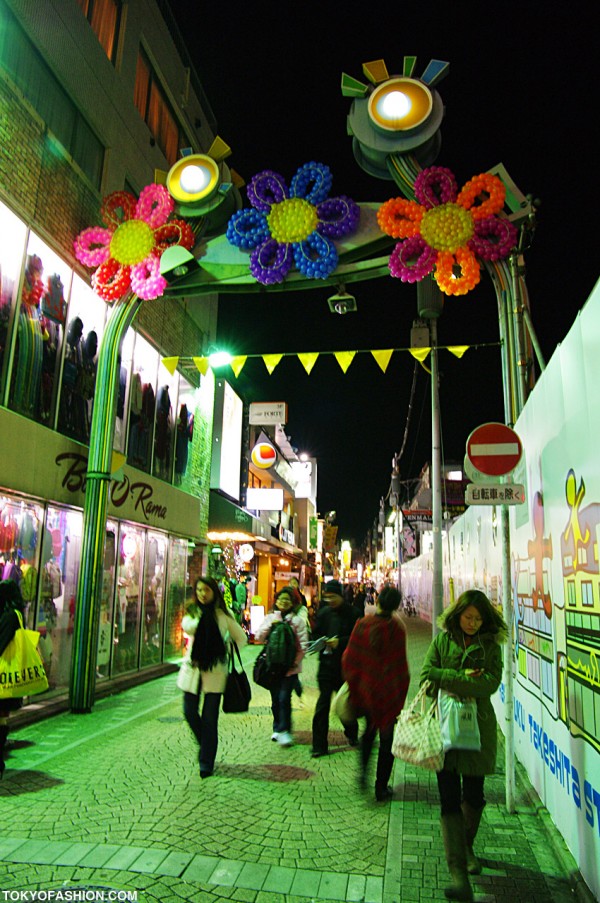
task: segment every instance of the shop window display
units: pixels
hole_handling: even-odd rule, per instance
[[[75,618],[77,583],[81,553],[82,521],[82,512],[49,506],[47,510],[40,565],[42,573],[41,578],[40,600],[35,628],[41,633],[39,648],[43,658],[51,689],[65,689],[69,686],[72,646]]]
[[[156,386],[159,355],[140,335],[136,334],[133,361],[133,371],[129,395],[129,420],[127,450],[128,461],[134,466],[146,472],[150,471],[151,452],[153,447],[154,426],[156,407]]]
[[[129,404],[128,398],[132,384],[130,379],[132,371],[132,363],[135,338],[135,332],[130,328],[124,337],[119,358],[119,380],[113,446],[117,451],[125,452],[126,442],[126,429],[127,421],[126,414]]]
[[[140,665],[144,666],[159,663],[161,659],[164,611],[164,591],[167,538],[162,534],[148,533],[145,560],[143,594],[142,627]]]
[[[32,232],[29,238],[21,288],[20,306],[17,320],[15,350],[10,396],[10,405],[12,409],[30,418],[52,426],[56,402],[57,379],[64,333],[68,294],[70,289],[72,272],[65,262],[61,259]]]
[[[172,377],[165,368],[161,368],[160,376],[162,377],[157,393],[155,427],[153,473],[157,477],[172,482],[173,464],[174,426],[173,408],[177,400],[179,376],[176,372]]]
[[[193,386],[182,377],[180,377],[180,385],[177,420],[175,430],[175,472],[174,483],[178,486],[183,485],[187,469],[190,449],[193,438],[195,399],[195,390]]]
[[[0,580],[14,580],[19,586],[25,603],[25,621],[27,626],[32,628],[34,624],[39,572],[39,548],[40,526],[43,516],[43,509],[39,505],[6,495],[0,497]]]
[[[99,622],[97,665],[96,675],[99,680],[109,677],[111,665],[111,655],[113,647],[113,640],[116,635],[114,627],[115,621],[113,613],[115,580],[117,560],[117,541],[118,527],[117,522],[107,521],[104,554],[101,599]]]
[[[3,237],[0,249],[0,386],[4,387],[6,353],[9,346],[9,333],[16,302],[19,275],[22,267],[26,236],[26,226],[0,202],[0,231]]]
[[[115,625],[113,675],[135,670],[138,665],[138,653],[141,593],[142,589],[142,573],[145,531],[129,524],[121,524],[118,547],[117,581],[114,626]]]
[[[187,571],[188,555],[188,541],[180,538],[171,537],[169,541],[169,557],[168,580],[166,594],[166,608],[165,627],[164,656],[165,661],[171,659],[180,659],[185,646],[185,639],[181,626],[182,617],[185,613],[186,588],[189,582]]]
[[[97,360],[99,345],[103,333],[106,315],[106,305],[78,276],[74,276],[69,309],[69,321],[67,326],[58,425],[60,431],[84,443],[88,443],[95,387]]]

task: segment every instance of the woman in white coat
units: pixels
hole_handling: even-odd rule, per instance
[[[200,778],[207,778],[213,774],[218,742],[218,722],[221,699],[226,684],[228,669],[228,657],[231,640],[240,648],[247,643],[246,634],[228,610],[218,585],[214,579],[209,577],[199,577],[195,585],[196,606],[182,620],[182,629],[190,638],[187,655],[180,672],[178,686],[184,690],[183,713],[200,746],[199,756]],[[201,693],[203,697],[202,716],[199,711]]]

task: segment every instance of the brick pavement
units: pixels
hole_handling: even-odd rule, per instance
[[[310,725],[316,697],[315,660],[308,657],[303,678],[303,707],[293,710],[295,745],[287,750],[270,741],[271,723],[268,693],[256,686],[249,714],[221,716],[218,765],[213,779],[200,782],[193,739],[180,714],[181,698],[173,674],[98,701],[90,715],[61,714],[18,730],[0,789],[0,902],[3,891],[55,889],[69,887],[138,890],[138,901],[243,901],[269,903],[344,900],[366,903],[401,903],[405,901],[442,901],[447,875],[439,829],[436,775],[396,762],[393,779],[395,791],[391,804],[374,802],[372,774],[366,795],[357,790],[358,760],[332,715],[329,757],[310,759]],[[488,803],[476,845],[485,861],[484,873],[473,881],[478,903],[494,901],[563,903],[586,895],[572,858],[522,771],[517,772],[517,814],[508,816],[504,808],[503,768],[486,783]],[[407,623],[413,695],[421,661],[430,638],[430,626],[412,618]],[[242,657],[250,664],[259,648],[249,646]]]

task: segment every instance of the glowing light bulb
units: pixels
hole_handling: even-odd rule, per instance
[[[412,105],[410,98],[401,91],[395,90],[384,95],[378,105],[378,110],[382,117],[389,120],[400,119],[404,117],[410,112]]]
[[[203,167],[191,164],[183,169],[180,176],[180,186],[182,190],[189,194],[195,194],[203,190],[208,184],[211,178],[211,173]]]

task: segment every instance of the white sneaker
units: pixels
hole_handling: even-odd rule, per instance
[[[274,741],[278,741],[279,735],[279,733],[277,732],[273,732],[271,736],[271,741],[276,742]]]
[[[287,731],[285,731],[278,734],[277,738],[277,742],[282,746],[287,747],[293,745],[293,739],[291,733]]]

